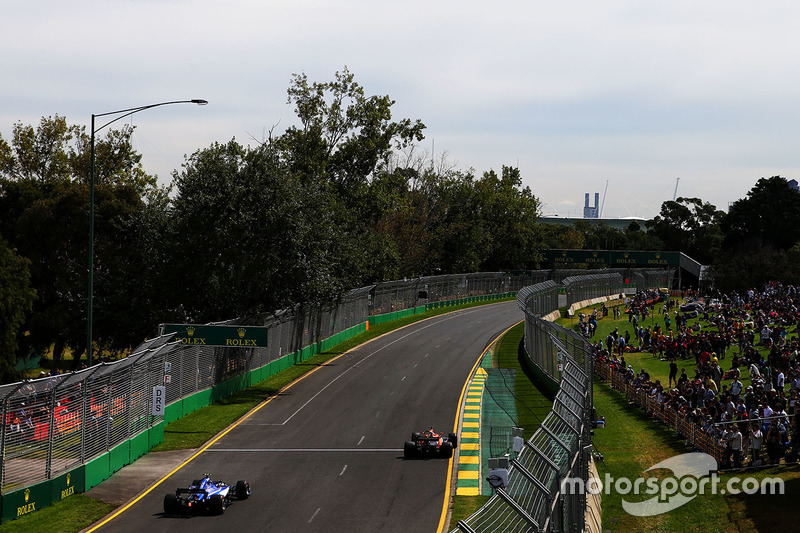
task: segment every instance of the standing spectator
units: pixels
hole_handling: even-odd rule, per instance
[[[771,369],[769,365],[764,365],[762,376],[763,376],[764,386],[765,392],[769,392],[773,390],[772,374]]]
[[[769,429],[766,436],[766,447],[769,460],[771,465],[779,464],[782,453],[782,447],[780,430],[778,426],[777,419],[772,419]]]
[[[730,448],[733,459],[733,468],[741,468],[741,456],[743,436],[737,424],[733,424],[733,428],[729,432],[729,438]]]
[[[755,384],[759,384],[763,381],[763,377],[761,373],[759,365],[755,361],[750,365],[749,369],[751,381]]]
[[[742,391],[742,383],[740,382],[738,377],[735,377],[733,381],[730,386],[730,392],[732,397],[734,401],[738,400]]]
[[[720,438],[720,442],[724,447],[722,467],[727,469],[731,464],[733,432],[733,425],[729,424],[723,424],[723,430]]]
[[[750,446],[752,457],[752,465],[756,466],[760,466],[760,454],[764,436],[758,423],[753,423],[750,427]]]
[[[768,325],[765,324],[763,329],[761,330],[760,335],[759,344],[766,346],[770,346],[771,342],[770,336],[772,332]]]
[[[721,382],[723,374],[722,368],[719,366],[717,357],[712,357],[711,373],[711,377],[714,382],[718,391],[721,387]]]
[[[674,357],[670,359],[669,368],[669,378],[668,387],[672,387],[673,379],[676,387],[678,383],[677,377],[678,367],[675,361]]]

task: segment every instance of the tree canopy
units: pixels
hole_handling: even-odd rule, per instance
[[[305,74],[292,75],[287,93],[298,123],[251,147],[232,140],[195,150],[165,188],[142,169],[141,156],[131,145],[132,128],[112,129],[96,142],[96,177],[94,334],[99,352],[126,349],[153,335],[159,322],[208,322],[265,313],[296,304],[315,305],[335,300],[350,289],[379,281],[438,274],[539,268],[542,248],[564,248],[681,251],[713,267],[720,287],[753,284],[779,274],[788,282],[798,277],[793,266],[800,257],[800,195],[779,176],[762,180],[726,214],[698,198],[682,198],[662,204],[661,212],[643,228],[636,222],[621,230],[581,221],[571,226],[551,226],[540,223],[541,203],[515,166],[480,172],[453,169],[444,160],[437,166],[417,150],[426,126],[418,119],[392,117],[395,101],[384,95],[369,95],[346,67],[329,82],[310,82]],[[58,114],[32,126],[15,124],[10,142],[0,137],[0,278],[0,374],[12,367],[17,350],[52,351],[58,359],[68,346],[79,357],[85,350],[88,255],[89,139],[83,126],[70,125]]]

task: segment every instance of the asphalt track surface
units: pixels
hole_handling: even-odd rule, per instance
[[[427,319],[385,335],[352,350],[300,379],[257,409],[113,519],[101,526],[98,531],[127,532],[191,531],[350,532],[435,532],[442,524],[452,459],[403,460],[402,446],[412,432],[432,426],[446,434],[458,425],[459,403],[468,378],[482,352],[497,336],[524,317],[514,301],[467,309]],[[233,485],[238,479],[248,480],[254,493],[248,500],[236,501],[221,516],[168,516],[163,513],[164,494],[186,486],[206,472]]]

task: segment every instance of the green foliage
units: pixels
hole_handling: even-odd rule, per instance
[[[575,229],[583,234],[583,249],[589,249],[612,250],[621,250],[630,249],[628,245],[628,239],[624,231],[613,228],[603,221],[596,223],[580,220],[575,223]]]
[[[0,237],[0,379],[7,382],[17,378],[14,368],[18,344],[18,339],[27,314],[32,308],[36,293],[30,286],[30,261],[17,255],[14,251],[9,248],[5,240]]]
[[[368,180],[380,163],[385,163],[393,148],[401,149],[413,142],[422,140],[425,126],[418,120],[403,119],[395,122],[391,120],[391,107],[396,103],[387,96],[366,96],[363,88],[354,79],[354,75],[345,67],[342,72],[336,72],[334,81],[322,83],[316,82],[309,84],[306,74],[293,74],[288,92],[288,103],[293,104],[301,126],[288,128],[278,141],[286,153],[292,171],[306,176],[323,176],[333,184],[345,200],[357,200],[363,192]]]
[[[765,246],[770,246],[780,250],[787,250],[800,241],[800,192],[790,187],[785,179],[778,176],[768,178],[761,178],[749,192],[746,197],[735,202],[721,223],[725,234],[725,244],[727,248],[757,250]]]
[[[173,280],[173,303],[185,309],[186,318],[197,320],[215,320],[275,310],[294,303],[330,300],[338,296],[360,277],[358,234],[345,231],[351,226],[350,216],[322,180],[298,177],[290,172],[275,144],[271,143],[252,149],[244,148],[233,140],[225,145],[216,144],[192,155],[175,181],[177,192],[170,213],[169,242],[180,243],[182,248],[193,252],[173,254],[171,271],[163,273]]]
[[[90,142],[82,127],[68,125],[65,119],[57,115],[53,118],[43,118],[37,127],[15,124],[11,144],[0,138],[0,232],[20,255],[30,260],[31,286],[36,289],[37,297],[21,328],[30,333],[23,348],[42,351],[54,345],[54,365],[69,345],[76,356],[85,350],[88,255],[88,246]],[[144,174],[139,163],[141,157],[130,146],[131,127],[121,131],[109,130],[105,138],[96,140],[96,162],[97,172],[95,202],[96,337],[101,345],[116,343],[115,336],[125,336],[131,329],[129,319],[116,311],[129,309],[129,298],[112,297],[125,293],[137,265],[129,260],[132,255],[130,222],[143,207],[142,197],[155,195],[155,179]]]
[[[485,254],[479,267],[480,271],[498,271],[517,268],[533,268],[540,260],[541,239],[537,227],[541,203],[532,193],[530,187],[522,187],[522,179],[518,168],[503,166],[501,175],[497,176],[493,171],[486,172],[476,185],[478,215],[485,229]]]
[[[663,244],[663,249],[673,251],[679,251],[704,264],[710,264],[718,252],[722,241],[722,233],[720,227],[723,212],[718,210],[713,205],[698,198],[685,198],[681,197],[674,201],[663,202],[660,214],[647,223],[648,231],[654,237],[660,239]]]
[[[759,286],[765,282],[777,279],[787,283],[800,283],[800,271],[797,266],[800,255],[800,194],[783,178],[777,176],[769,178],[761,178],[745,197],[735,202],[721,221],[721,229],[724,235],[723,247],[713,264],[713,276],[715,287],[723,291]]]
[[[12,135],[12,150],[4,149],[5,154],[3,168],[4,172],[15,179],[34,181],[42,185],[52,184],[69,180],[71,171],[69,143],[77,133],[77,126],[68,126],[65,118],[57,115],[53,118],[43,118],[37,128],[19,123],[14,124]]]

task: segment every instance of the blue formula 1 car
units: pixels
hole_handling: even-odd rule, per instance
[[[404,458],[408,459],[412,458],[437,456],[447,458],[452,457],[453,451],[458,446],[458,439],[456,434],[452,433],[445,435],[437,432],[432,427],[422,432],[416,432],[412,433],[411,440],[404,443]]]
[[[170,493],[166,494],[164,500],[164,512],[169,515],[192,512],[218,514],[222,514],[233,499],[242,500],[247,499],[252,493],[248,482],[243,480],[237,481],[236,485],[232,486],[222,481],[212,481],[209,474],[204,474],[203,478],[194,480],[188,488],[177,488],[174,494]]]

